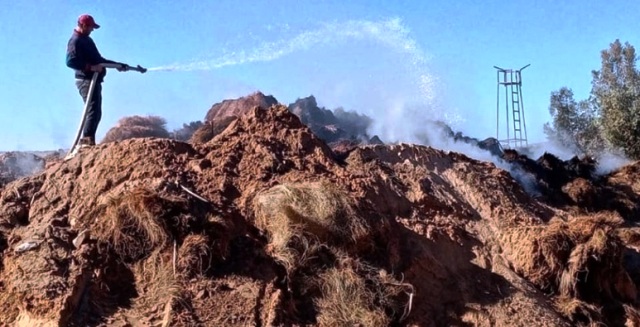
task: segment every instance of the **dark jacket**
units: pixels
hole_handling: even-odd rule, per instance
[[[82,34],[75,30],[74,31],[68,43],[66,58],[66,65],[75,70],[75,77],[78,79],[91,79],[94,73],[90,70],[90,66],[102,63],[117,63],[117,62],[103,58],[99,52],[93,40],[87,35]],[[106,73],[106,69],[98,76],[98,82],[102,82]]]

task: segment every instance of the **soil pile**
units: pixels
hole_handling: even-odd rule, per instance
[[[636,283],[640,281],[638,251],[640,233],[627,223],[632,217],[613,206],[582,209],[577,201],[558,203],[530,195],[509,173],[488,163],[424,146],[399,144],[345,147],[339,156],[283,105],[264,109],[252,105],[213,137],[191,144],[165,139],[136,139],[96,146],[70,160],[50,165],[44,172],[12,182],[0,191],[0,301],[4,304],[0,324],[11,326],[75,325],[80,326],[271,326],[304,325],[333,326],[464,326],[554,326],[639,324]],[[628,206],[639,191],[637,163],[597,180],[601,188],[592,189],[594,199],[601,199],[601,189]],[[591,177],[576,173],[577,177],[549,187],[557,192],[579,178],[593,184]]]
[[[372,124],[372,118],[353,112],[348,112],[340,108],[333,110],[319,107],[314,96],[298,99],[287,108],[300,119],[316,136],[330,145],[345,142],[351,142],[355,144],[382,143],[377,136],[371,139],[367,134],[367,128]],[[207,142],[220,133],[236,118],[252,108],[258,107],[264,109],[279,103],[273,96],[266,96],[259,91],[250,95],[236,99],[226,100],[216,104],[207,112],[204,124],[191,136],[190,143],[194,144]]]
[[[230,100],[225,100],[212,106],[206,114],[205,118],[205,122],[212,122],[221,121],[230,116],[238,117],[254,107],[260,107],[264,109],[268,108],[279,103],[272,95],[267,96],[260,92],[256,92],[250,95],[236,99]]]
[[[315,135],[329,144],[345,140],[357,140],[361,143],[368,143],[369,137],[367,133],[368,127],[372,124],[373,120],[365,115],[358,114],[354,112],[348,112],[340,108],[332,111],[318,106],[317,102],[314,96],[298,99],[293,103],[288,106],[290,111],[300,118],[303,124],[309,127]]]
[[[589,157],[574,157],[568,160],[562,160],[550,153],[545,153],[536,160],[529,159],[526,155],[521,155],[517,151],[508,149],[501,158],[512,165],[512,173],[517,176],[523,185],[529,192],[540,200],[553,206],[576,214],[589,213],[596,213],[602,211],[611,211],[619,213],[625,221],[637,221],[640,213],[640,186],[637,182],[640,166],[639,162],[630,164],[617,171],[602,176],[595,174],[597,162]]]

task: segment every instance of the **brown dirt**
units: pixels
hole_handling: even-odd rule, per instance
[[[96,146],[65,162],[53,162],[41,173],[12,182],[0,190],[0,282],[0,326],[278,326],[283,325],[362,326],[539,326],[638,325],[639,320],[636,283],[640,282],[640,231],[632,224],[640,190],[640,164],[634,163],[598,180],[549,157],[535,162],[510,154],[546,183],[547,196],[532,198],[510,174],[494,165],[428,147],[402,144],[349,147],[338,156],[283,106],[261,109],[250,105],[223,130],[192,144],[163,139],[136,139]],[[37,246],[21,253],[14,250],[29,240]]]
[[[206,114],[205,118],[205,122],[214,122],[219,121],[231,116],[239,117],[249,110],[255,107],[259,107],[265,109],[277,104],[279,103],[273,96],[265,95],[260,92],[256,92],[250,95],[236,99],[229,100],[225,100],[212,106]]]

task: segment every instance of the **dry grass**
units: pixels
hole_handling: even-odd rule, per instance
[[[568,231],[565,225],[558,225],[553,233],[549,233],[547,228],[539,226],[515,228],[505,235],[508,237],[502,240],[509,245],[506,245],[515,252],[514,265],[517,272],[522,274],[534,284],[544,290],[548,290],[559,284],[564,265],[570,254],[573,244],[567,235]],[[539,237],[530,237],[535,234]]]
[[[178,257],[177,261],[178,273],[188,279],[206,273],[211,266],[213,258],[212,257],[213,254],[210,247],[210,240],[208,236],[204,235],[188,235],[183,241],[178,252]]]
[[[409,284],[400,282],[384,271],[368,265],[360,261],[345,257],[341,257],[337,266],[329,269],[318,276],[316,283],[320,285],[321,296],[314,301],[319,313],[317,320],[320,326],[387,326],[394,320],[401,320],[409,314],[413,293],[413,286]],[[402,297],[405,303],[400,302]]]
[[[640,228],[636,227],[629,227],[625,228],[621,228],[617,230],[618,234],[618,235],[625,245],[630,246],[637,247],[635,248],[640,247]]]
[[[607,298],[613,298],[612,288],[616,286],[613,279],[621,267],[622,251],[620,242],[616,242],[613,238],[609,237],[603,229],[596,229],[590,239],[586,242],[575,246],[572,251],[561,278],[559,288],[559,293],[564,296],[575,298],[584,298],[587,292],[598,290],[601,294]]]
[[[162,218],[165,202],[158,194],[148,189],[140,187],[114,198],[110,199],[93,214],[97,216],[97,222],[92,228],[92,234],[99,240],[111,248],[125,260],[137,260],[149,254],[155,249],[164,247],[170,239],[165,223]]]
[[[268,239],[267,252],[286,268],[289,290],[306,300],[293,302],[284,300],[278,305],[283,323],[303,323],[313,318],[322,326],[387,326],[393,321],[401,320],[409,311],[412,289],[411,285],[399,282],[382,270],[354,258],[372,254],[369,250],[376,247],[374,237],[379,231],[371,223],[363,218],[354,205],[348,195],[334,185],[324,182],[279,185],[257,195],[253,201],[257,227],[267,232]],[[387,255],[384,249],[379,249],[378,257]],[[309,310],[309,306],[313,306],[315,310]],[[404,297],[403,304],[398,300]]]
[[[306,253],[313,243],[325,244],[347,249],[347,251],[369,246],[373,242],[367,222],[358,215],[349,201],[348,196],[329,183],[305,183],[289,185],[278,185],[258,195],[254,201],[254,208],[256,215],[256,225],[267,232],[269,237],[269,249],[271,254],[286,267],[292,267]]]
[[[601,307],[634,302],[637,296],[637,289],[623,265],[624,244],[618,235],[618,228],[624,223],[617,215],[604,213],[594,217],[579,217],[567,221],[555,220],[544,226],[537,226],[513,229],[507,237],[503,238],[504,247],[513,249],[511,261],[516,271],[544,290],[556,295],[557,310],[575,322],[602,322]]]
[[[354,271],[350,269],[331,268],[319,276],[321,280],[321,287],[322,297],[316,300],[315,303],[319,312],[317,319],[319,326],[388,326],[390,321],[383,309],[375,306],[375,294],[367,289],[364,278],[360,276]]]
[[[182,288],[173,271],[172,260],[172,256],[167,254],[171,252],[167,249],[165,252],[156,251],[145,260],[139,262],[134,265],[133,269],[136,279],[136,288],[139,295],[134,301],[132,308],[138,317],[142,317],[150,323],[155,322],[155,326],[161,321],[160,325],[170,325],[171,312],[176,302],[180,301]]]
[[[626,318],[625,327],[640,327],[640,312],[635,308],[629,305],[624,305],[624,309]]]
[[[608,215],[594,217],[580,217],[567,222],[560,220],[553,220],[547,225],[515,228],[506,233],[502,240],[504,246],[513,250],[514,254],[512,261],[517,271],[522,274],[539,287],[546,290],[558,291],[563,280],[566,286],[568,281],[574,279],[567,276],[571,272],[564,272],[569,268],[579,272],[587,263],[586,259],[590,256],[596,256],[598,262],[621,268],[621,256],[622,244],[614,230],[622,223],[617,217]],[[568,292],[570,288],[563,288]]]
[[[601,308],[595,305],[584,302],[574,298],[560,297],[554,303],[556,310],[563,315],[570,318],[577,326],[585,326],[592,327],[601,326],[598,322],[602,321],[602,315]]]

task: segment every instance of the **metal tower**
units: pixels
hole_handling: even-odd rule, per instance
[[[505,148],[516,148],[528,145],[524,109],[521,86],[522,84],[521,71],[531,65],[529,64],[517,70],[505,69],[495,66],[493,67],[497,69],[497,124],[496,137]],[[500,139],[500,87],[504,85],[504,94],[505,98],[504,102],[506,115],[506,138]]]

